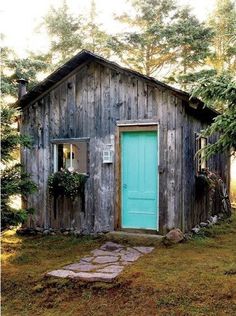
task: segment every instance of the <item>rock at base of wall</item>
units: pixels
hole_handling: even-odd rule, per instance
[[[180,229],[176,228],[177,229],[173,229],[167,233],[163,240],[164,244],[175,244],[183,241],[184,239],[184,235],[182,231]]]

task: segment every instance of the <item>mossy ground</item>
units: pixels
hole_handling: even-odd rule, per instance
[[[96,240],[89,238],[78,239],[70,237],[55,236],[45,237],[21,237],[16,235],[14,231],[5,232],[2,237],[2,311],[4,316],[51,315],[65,316],[74,315],[118,316],[129,315],[145,316],[158,315],[236,315],[236,215],[234,214],[232,221],[228,221],[205,231],[205,236],[196,237],[191,241],[168,248],[160,245],[150,254],[144,256],[133,264],[127,267],[117,280],[113,284],[99,283],[87,284],[79,281],[44,277],[46,272],[76,261],[103,243],[103,240]]]

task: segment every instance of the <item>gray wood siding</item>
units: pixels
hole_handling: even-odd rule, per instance
[[[29,226],[39,226],[59,228],[75,227],[85,233],[97,232],[113,230],[115,214],[121,210],[115,209],[115,164],[102,164],[102,152],[106,144],[113,144],[117,128],[117,120],[141,120],[150,119],[159,123],[160,151],[159,199],[160,229],[162,233],[174,227],[180,227],[186,230],[203,220],[207,213],[207,200],[204,196],[196,201],[195,186],[195,133],[203,129],[207,125],[188,113],[183,100],[172,91],[157,86],[146,80],[97,62],[89,62],[81,67],[76,73],[69,77],[33,104],[24,108],[22,115],[22,132],[32,136],[33,142],[33,148],[22,150],[22,160],[26,168],[38,186],[38,192],[27,199],[28,207],[34,207],[36,212],[29,222]],[[85,199],[83,208],[80,198],[73,203],[65,200],[57,201],[56,212],[47,192],[47,178],[53,171],[53,147],[50,140],[57,138],[79,138],[89,136],[89,171],[90,175],[85,186]],[[228,158],[223,155],[219,155],[209,161],[210,170],[219,172],[224,179],[228,181]]]

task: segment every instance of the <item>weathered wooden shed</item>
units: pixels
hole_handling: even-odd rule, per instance
[[[210,123],[217,113],[206,107],[197,99],[190,99],[188,94],[137,72],[120,66],[88,51],[82,51],[50,75],[21,98],[20,105],[22,110],[21,121],[22,133],[30,135],[33,140],[33,148],[22,150],[22,162],[38,186],[38,192],[27,199],[27,206],[35,208],[35,213],[28,222],[28,226],[59,229],[73,228],[83,233],[104,232],[122,229],[134,229],[163,233],[175,227],[187,230],[208,217],[209,203],[206,192],[197,193],[196,180],[199,173],[205,167],[219,174],[228,185],[229,179],[229,159],[226,154],[217,155],[207,162],[202,155],[195,160],[196,150],[215,139],[198,138],[198,133]],[[62,167],[69,167],[88,175],[83,196],[73,201],[66,198],[60,198],[53,202],[48,193],[47,182],[48,176]]]

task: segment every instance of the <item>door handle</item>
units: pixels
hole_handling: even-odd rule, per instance
[[[127,184],[123,184],[123,188],[126,189],[127,188]]]

